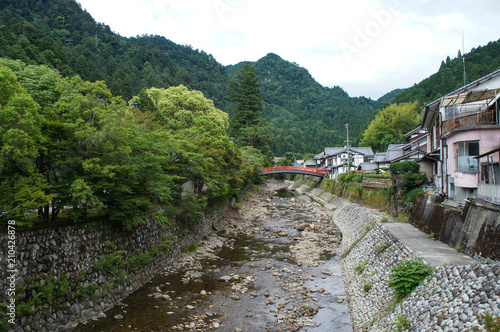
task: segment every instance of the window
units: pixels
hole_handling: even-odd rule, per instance
[[[469,141],[467,142],[459,142],[455,143],[457,167],[457,171],[462,172],[478,172],[478,160],[472,157],[479,155],[479,141]]]

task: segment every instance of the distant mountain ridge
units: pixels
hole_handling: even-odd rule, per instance
[[[345,146],[346,134],[345,124],[349,122],[350,137],[358,136],[369,118],[376,113],[381,104],[369,98],[361,97],[351,97],[340,87],[336,86],[332,88],[323,86],[316,81],[305,68],[301,67],[297,64],[283,59],[276,54],[270,53],[254,63],[257,75],[261,78],[261,91],[265,106],[263,112],[264,118],[272,124],[274,140],[272,148],[281,155],[288,151],[293,151],[303,153],[313,153],[322,151],[326,146]],[[227,72],[230,79],[242,66],[242,62],[232,66],[227,66]]]

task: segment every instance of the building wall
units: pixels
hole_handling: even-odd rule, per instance
[[[464,199],[473,194],[475,189],[477,189],[479,177],[477,172],[458,172],[456,166],[456,152],[455,144],[459,142],[468,141],[479,141],[479,145],[480,153],[484,153],[492,150],[496,148],[500,145],[500,129],[495,128],[493,129],[469,130],[468,131],[458,132],[447,138],[448,151],[447,162],[447,174],[451,177],[450,186],[452,182],[455,187],[455,194],[452,189],[448,191],[449,195],[460,200]],[[494,161],[498,161],[498,153],[493,156]],[[473,189],[473,192],[472,192],[468,189]]]

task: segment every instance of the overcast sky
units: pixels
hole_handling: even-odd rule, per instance
[[[325,86],[340,86],[352,96],[364,96],[376,99],[393,89],[409,87],[436,72],[442,60],[449,56],[453,59],[462,47],[462,30],[464,35],[465,52],[500,38],[500,30],[497,26],[500,7],[499,0],[264,0],[77,0],[97,21],[109,25],[113,31],[127,37],[148,34],[161,35],[178,44],[187,45],[213,55],[223,65],[235,64],[241,61],[255,61],[269,53],[274,53],[307,69],[318,82]]]

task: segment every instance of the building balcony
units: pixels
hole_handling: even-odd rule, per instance
[[[458,130],[474,129],[482,126],[499,125],[499,115],[497,110],[487,110],[485,111],[479,111],[463,112],[458,114],[454,116],[448,120],[443,122],[443,134],[453,131]]]

